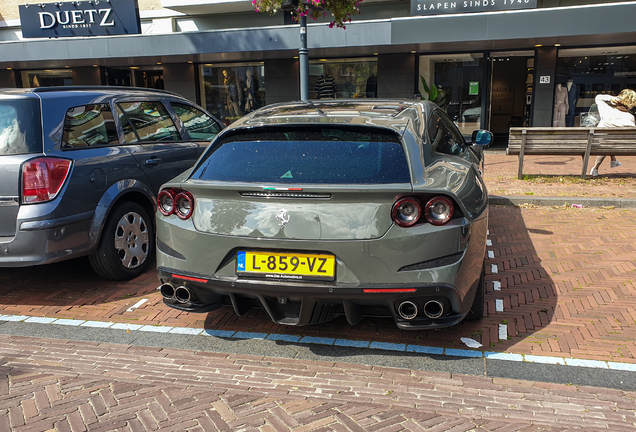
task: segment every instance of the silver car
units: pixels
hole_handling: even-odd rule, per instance
[[[173,93],[136,88],[98,87],[56,87],[50,88],[0,90],[0,267],[26,266],[49,263],[86,255],[96,272],[104,278],[129,279],[141,274],[152,260],[155,248],[154,216],[156,195],[161,184],[191,167],[223,126],[201,108]]]
[[[183,311],[206,312],[230,303],[238,315],[244,314],[253,306],[261,306],[273,321],[283,324],[302,325],[322,323],[342,314],[353,325],[365,316],[392,317],[400,329],[418,329],[451,326],[466,318],[481,319],[484,306],[484,260],[488,219],[488,196],[481,174],[484,146],[490,143],[493,134],[482,130],[474,131],[472,145],[467,144],[455,125],[439,107],[429,102],[404,102],[389,100],[345,100],[279,104],[259,109],[222,131],[193,168],[165,184],[158,196],[157,229],[157,264],[165,304]]]

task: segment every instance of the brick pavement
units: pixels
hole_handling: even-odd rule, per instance
[[[593,430],[632,431],[636,424],[636,392],[472,376],[331,362],[322,362],[144,347],[124,347],[119,345],[0,335],[0,431],[93,431],[110,430],[133,431],[155,430],[170,431],[349,431],[548,431]]]
[[[207,314],[184,313],[165,307],[157,290],[158,282],[153,271],[127,283],[111,283],[96,278],[83,260],[25,269],[3,269],[0,273],[0,313],[7,314],[203,328],[210,329],[289,334],[405,343],[450,348],[465,348],[459,337],[469,337],[481,342],[486,350],[587,359],[636,363],[636,273],[634,267],[636,256],[632,240],[636,235],[636,210],[550,207],[522,208],[496,206],[491,208],[490,221],[491,258],[486,259],[487,271],[486,318],[480,322],[463,323],[452,328],[433,331],[399,331],[389,319],[367,319],[352,327],[342,318],[321,325],[295,328],[272,323],[261,310],[254,310],[244,317],[237,317],[229,306]],[[507,325],[508,339],[499,339],[500,324]],[[127,311],[141,299],[149,299],[141,307]],[[504,310],[497,312],[497,300]],[[494,290],[498,281],[501,290]],[[493,265],[497,266],[497,273],[493,273]]]
[[[426,332],[400,332],[390,320],[368,319],[350,327],[343,318],[323,325],[298,328],[275,325],[258,309],[239,319],[229,307],[207,314],[186,314],[165,307],[157,290],[158,282],[153,271],[127,283],[104,282],[93,275],[85,259],[32,268],[0,269],[0,313],[8,314],[245,331],[305,335],[406,343],[449,348],[466,348],[458,339],[465,336],[480,341],[486,350],[631,363],[636,363],[636,284],[634,238],[636,227],[636,210],[524,206],[520,208],[492,206],[490,217],[491,256],[487,260],[486,318],[478,323],[464,323],[449,329]],[[262,365],[289,361],[241,356],[218,355],[231,364],[232,378],[218,369],[186,382],[202,391],[179,398],[186,384],[171,374],[168,386],[166,375],[136,374],[124,357],[133,352],[139,362],[165,363],[209,354],[165,350],[155,355],[151,349],[131,347],[103,368],[94,357],[116,356],[123,347],[76,342],[39,340],[0,336],[0,360],[9,378],[0,381],[0,417],[5,416],[4,427],[23,418],[25,430],[82,430],[143,429],[210,430],[251,429],[227,419],[241,418],[231,406],[230,398],[248,391],[258,397],[235,407],[246,412],[264,406],[258,430],[287,430],[273,417],[296,420],[300,429],[311,424],[318,430],[379,430],[383,421],[393,417],[392,430],[449,430],[521,430],[533,422],[532,430],[561,430],[578,427],[594,431],[608,424],[617,429],[621,420],[632,431],[636,425],[622,410],[634,410],[632,393],[525,382],[511,383],[489,378],[447,375],[424,393],[439,395],[435,406],[429,399],[419,405],[402,394],[397,402],[391,399],[406,390],[404,382],[392,382],[385,395],[356,397],[356,407],[363,400],[373,415],[353,418],[349,389],[326,395],[318,393],[316,375],[288,372],[283,393],[272,391],[272,377],[281,372],[268,372],[268,376],[241,373],[241,361]],[[564,163],[551,157],[528,157],[527,172],[548,174],[546,178],[516,181],[516,157],[488,153],[484,177],[491,193],[636,197],[634,176],[628,173],[636,166],[636,158],[622,158],[622,172],[598,179],[576,180],[580,162],[577,157]],[[331,423],[304,423],[299,420],[321,410],[328,411]],[[517,399],[534,401],[505,407],[487,404],[498,399]],[[351,374],[353,370],[367,370],[360,366],[337,365],[334,376]],[[294,360],[290,369],[322,368],[326,365]],[[287,410],[291,403],[318,404],[304,411]],[[581,408],[579,401],[604,397],[611,395],[590,407]],[[195,416],[193,407],[203,397],[208,408]],[[395,369],[389,373],[414,375],[421,372]],[[499,327],[506,324],[508,337],[499,339]],[[179,365],[180,372],[193,373],[191,364]],[[531,395],[546,397],[539,409]],[[252,377],[258,384],[251,387],[239,382]],[[358,379],[371,388],[370,382],[382,375]],[[65,358],[68,349],[86,353]],[[136,309],[128,310],[141,299],[149,300]],[[136,383],[142,387],[124,391],[116,391]],[[93,366],[84,360],[92,349]],[[142,405],[127,405],[131,400],[143,400]],[[430,373],[425,384],[440,377]],[[507,391],[497,397],[487,391]],[[457,393],[465,397],[463,404],[457,402]],[[408,394],[424,395],[408,387]],[[58,398],[45,403],[43,396]],[[617,414],[609,417],[608,406]],[[585,423],[599,418],[600,424]],[[140,350],[149,358],[139,358]],[[229,425],[215,423],[219,418]],[[347,418],[357,421],[358,429]]]
[[[609,168],[609,157],[601,165],[598,178],[581,179],[581,158],[570,156],[527,156],[524,160],[524,172],[528,180],[517,180],[518,157],[514,156],[507,156],[502,151],[486,153],[485,160],[484,179],[487,185],[489,193],[494,195],[588,197],[629,198],[636,198],[636,157],[619,157],[622,165],[616,168]]]

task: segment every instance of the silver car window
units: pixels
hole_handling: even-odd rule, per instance
[[[118,104],[125,116],[136,132],[140,141],[180,141],[181,138],[168,112],[161,102],[157,101],[138,101],[136,102],[121,102]],[[127,138],[125,142],[129,142]]]
[[[220,132],[221,128],[212,118],[200,110],[188,105],[174,102],[170,102],[176,113],[179,116],[192,140],[201,140],[210,141]]]
[[[68,109],[65,116],[64,127],[62,142],[62,148],[75,148],[90,147],[119,144],[117,131],[112,112],[108,104],[92,104],[90,105],[77,106]]]
[[[42,143],[39,102],[35,100],[2,100],[0,103],[0,155],[9,155],[35,153],[42,153]]]

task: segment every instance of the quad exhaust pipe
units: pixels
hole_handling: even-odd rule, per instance
[[[164,299],[172,300],[175,296],[175,290],[173,286],[169,284],[165,283],[161,285],[160,289],[161,295],[162,295]]]
[[[414,319],[418,313],[418,307],[414,302],[410,301],[405,301],[400,303],[398,307],[398,313],[403,319],[410,320]]]
[[[425,303],[424,309],[424,313],[428,318],[435,319],[441,317],[444,311],[444,305],[440,301],[436,300],[431,300]]]
[[[425,303],[423,311],[425,316],[431,319],[436,319],[442,316],[444,312],[444,307],[443,303],[437,300],[430,300]],[[398,313],[403,319],[410,320],[414,319],[418,314],[418,307],[415,302],[406,300],[400,303],[397,309]]]
[[[183,304],[191,302],[195,297],[188,287],[184,286],[180,286],[176,288],[169,283],[165,283],[160,286],[160,291],[164,299],[171,300],[175,300]]]

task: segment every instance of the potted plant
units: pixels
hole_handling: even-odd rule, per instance
[[[346,29],[346,24],[350,22],[353,14],[360,14],[359,5],[364,0],[251,0],[257,12],[265,12],[270,14],[274,14],[281,10],[290,12],[295,20],[298,20],[300,16],[311,16],[315,21],[318,17],[327,15],[327,11],[331,12],[333,21],[329,24],[329,28],[338,27]]]

